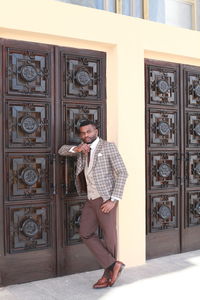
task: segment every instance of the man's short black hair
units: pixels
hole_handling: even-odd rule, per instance
[[[81,122],[79,126],[79,128],[84,126],[91,125],[95,127],[96,129],[97,127],[97,126],[93,121],[87,120],[85,120]]]

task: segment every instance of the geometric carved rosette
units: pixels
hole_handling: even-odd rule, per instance
[[[50,175],[49,172],[49,159],[48,155],[40,154],[42,155],[32,155],[27,154],[25,155],[21,155],[9,156],[8,164],[9,175],[8,173],[9,183],[9,200],[20,200],[21,198],[30,199],[38,198],[38,196],[45,196],[50,193],[49,180]]]
[[[21,251],[39,250],[42,248],[47,248],[50,244],[50,223],[49,225],[50,218],[50,214],[49,205],[40,205],[29,207],[12,207],[8,208],[8,216],[9,239],[8,252],[11,253]]]
[[[81,212],[84,206],[85,201],[83,202],[68,202],[66,205],[66,244],[70,245],[79,243],[81,242],[80,233],[79,235],[80,222]]]
[[[73,106],[65,105],[65,121],[66,127],[65,125],[66,131],[66,141],[64,141],[68,144],[78,144],[80,143],[79,130],[80,123],[86,120],[88,120],[93,121],[98,127],[100,123],[101,111],[101,107],[82,106],[78,106],[74,107]],[[101,128],[99,133],[101,137]]]
[[[193,147],[199,146],[200,144],[200,113],[188,113],[188,132],[187,136],[188,138],[188,146]]]
[[[150,178],[151,188],[164,188],[177,186],[177,154],[173,153],[153,153],[155,154],[151,154],[151,160],[150,158],[151,164],[151,174]]]
[[[149,66],[149,83],[150,99],[150,103],[169,105],[173,105],[177,103],[177,91],[176,87],[177,85],[176,70],[166,68],[151,66]]]
[[[98,100],[101,96],[100,94],[101,88],[100,86],[101,82],[100,78],[101,60],[94,57],[90,57],[74,55],[67,55],[66,53],[65,58],[65,87],[64,96],[67,98],[80,98],[84,99],[85,98],[94,100]]]
[[[178,227],[177,226],[177,198],[178,196],[176,194],[172,195],[162,195],[158,194],[160,195],[152,195],[150,196],[151,204],[151,232],[170,229]]]
[[[41,104],[25,103],[23,104],[8,104],[8,130],[7,139],[10,140],[6,143],[11,147],[18,147],[22,148],[27,147],[25,148],[32,147],[30,148],[37,147],[47,147],[49,142],[50,127],[49,120],[50,115],[49,112],[49,104]]]
[[[49,85],[49,71],[48,71],[50,63],[48,62],[49,58],[49,53],[42,53],[35,51],[8,49],[7,58],[8,56],[8,62],[7,71],[8,75],[7,80],[7,93],[12,95],[35,96],[43,96],[43,97],[48,95]]]
[[[193,186],[200,185],[200,153],[189,153],[188,156],[189,156],[188,161],[189,164],[188,169],[189,185]]]
[[[192,192],[188,193],[188,212],[187,210],[188,218],[188,222],[189,226],[191,226],[200,225],[200,192],[196,191],[197,192]]]
[[[200,73],[195,73],[193,74],[186,72],[186,81],[188,93],[187,98],[187,104],[190,106],[199,106],[200,104]]]
[[[168,146],[172,146],[177,144],[177,119],[176,114],[174,111],[173,113],[158,111],[151,111],[150,114],[150,126],[151,130],[149,130],[150,134],[150,145],[151,147],[156,146],[164,146],[164,147]]]

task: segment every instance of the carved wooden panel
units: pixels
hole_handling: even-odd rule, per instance
[[[8,208],[8,225],[9,231],[8,238],[9,236],[8,245],[8,252],[11,253],[20,251],[38,250],[50,246],[50,209],[48,205],[44,204],[39,204],[41,205],[37,205],[29,207],[12,207]]]
[[[200,113],[197,112],[187,113],[187,145],[190,147],[196,147],[200,145]]]
[[[49,146],[50,138],[49,140],[50,134],[50,109],[49,104],[31,103],[22,103],[24,104],[16,103],[10,103],[10,102],[6,104],[7,106],[6,113],[8,122],[6,138],[8,147],[26,148],[45,147]]]
[[[65,128],[66,126],[65,133],[65,143],[68,144],[79,144],[80,140],[78,132],[79,128],[81,122],[85,120],[90,120],[96,123],[99,128],[99,135],[101,136],[103,135],[102,130],[103,132],[102,126],[99,125],[102,124],[102,111],[101,106],[84,105],[74,105],[66,104],[65,107],[64,112]]]
[[[199,107],[200,109],[200,71],[196,71],[195,70],[191,71],[186,71],[185,74],[185,81],[187,93],[186,98],[186,104],[190,107]]]
[[[150,156],[150,165],[151,163],[150,171],[151,169],[150,178],[150,184],[151,188],[159,188],[157,189],[177,186],[177,153],[151,153]]]
[[[177,103],[177,71],[176,69],[158,66],[148,66],[148,83],[149,103],[155,104],[174,105]]]
[[[177,144],[177,113],[175,112],[166,111],[154,110],[150,110],[149,115],[150,131],[149,129],[150,139],[150,147],[163,147],[176,146]]]
[[[68,245],[73,245],[78,244],[82,242],[82,240],[80,237],[79,231],[80,225],[80,221],[82,210],[84,206],[85,202],[85,200],[68,200],[65,205],[65,212],[66,217],[65,222],[65,243]],[[103,236],[103,235],[102,231],[99,226],[96,231],[96,233],[102,240]]]
[[[6,85],[7,93],[11,95],[30,96],[45,97],[49,95],[50,76],[49,69],[51,63],[49,53],[41,51],[7,48],[7,83]]]
[[[8,173],[9,187],[8,196],[9,200],[19,200],[23,198],[28,199],[38,199],[38,197],[43,197],[49,195],[50,191],[50,184],[49,182],[51,177],[49,165],[49,156],[44,154],[39,154],[35,155],[31,154],[20,154],[16,155],[10,155],[8,158]]]
[[[85,99],[98,100],[102,98],[104,93],[103,89],[104,81],[104,74],[102,74],[102,59],[91,55],[90,56],[84,55],[85,56],[74,54],[67,54],[63,54],[63,59],[64,59],[63,63],[65,67],[64,72],[64,97],[72,99],[73,98]]]
[[[187,212],[188,220],[188,225],[191,226],[200,225],[200,191],[196,191],[194,192],[190,192],[187,194],[188,200],[188,208]]]
[[[176,194],[157,194],[155,195],[150,195],[151,211],[151,232],[159,231],[163,230],[172,229],[177,227],[177,215],[178,195]]]
[[[66,231],[66,244],[73,245],[71,244],[76,244],[81,242],[81,239],[79,234],[80,220],[82,208],[84,207],[84,202],[86,201],[69,201],[66,205],[65,207],[66,211],[66,227],[65,225]]]
[[[189,183],[190,186],[199,186],[200,184],[200,153],[188,153],[188,157],[187,158],[188,162],[187,171],[188,176],[187,176]]]

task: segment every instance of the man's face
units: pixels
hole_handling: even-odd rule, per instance
[[[79,130],[81,140],[85,143],[87,144],[91,144],[94,140],[95,141],[98,135],[98,130],[92,125],[91,124],[84,126],[80,127],[80,132]]]

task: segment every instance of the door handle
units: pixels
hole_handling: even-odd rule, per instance
[[[53,195],[56,195],[56,154],[53,154],[52,158],[53,168]]]
[[[56,187],[56,154],[53,154],[52,157],[53,173],[53,182],[52,186],[53,190],[53,195],[56,195],[57,194]],[[66,156],[64,161],[65,167],[65,181],[64,186],[65,192],[64,192],[66,196],[68,193],[68,167],[67,163],[68,164],[67,158]]]
[[[69,194],[68,193],[68,170],[67,161],[67,157],[65,157],[65,195]]]

